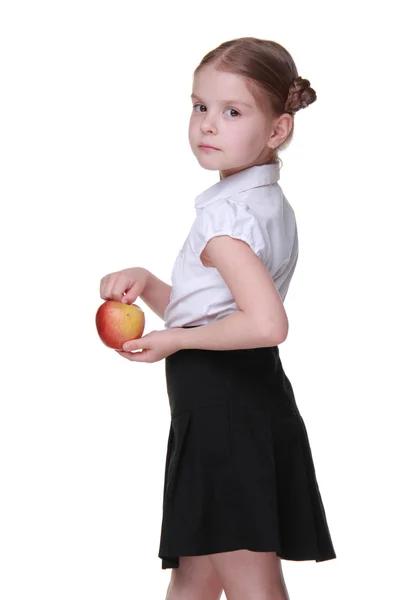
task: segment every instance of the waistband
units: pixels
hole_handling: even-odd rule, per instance
[[[167,388],[172,417],[182,412],[206,407],[233,406],[241,408],[264,409],[269,411],[271,415],[290,416],[297,412],[297,408],[290,382],[286,376],[281,363],[278,346],[257,348],[225,350],[191,349],[180,350],[166,357],[165,362]]]

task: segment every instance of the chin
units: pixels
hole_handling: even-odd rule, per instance
[[[205,160],[206,157],[202,156],[196,155],[198,162],[204,169],[213,171],[214,170],[218,171],[222,168],[224,168],[217,164],[217,161],[209,160]]]
[[[203,164],[199,161],[200,166],[204,169],[206,170],[215,171],[220,171],[220,168],[218,167],[212,166],[208,166]]]

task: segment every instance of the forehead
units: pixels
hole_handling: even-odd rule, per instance
[[[243,76],[223,71],[217,71],[214,67],[207,65],[200,70],[193,80],[192,93],[199,97],[203,95],[211,96],[217,100],[227,100],[233,98],[239,99],[254,105],[254,99],[247,86],[246,80]]]

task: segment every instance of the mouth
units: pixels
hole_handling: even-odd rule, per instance
[[[218,151],[219,149],[208,145],[202,144],[199,146],[201,149],[208,150],[216,150]]]

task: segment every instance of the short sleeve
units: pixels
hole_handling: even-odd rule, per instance
[[[196,255],[200,256],[208,241],[216,236],[223,235],[228,235],[235,239],[239,239],[246,242],[260,259],[266,262],[269,255],[269,239],[267,227],[262,227],[257,217],[246,204],[227,200],[203,208],[201,213],[198,217],[198,221],[192,239],[193,249]]]

